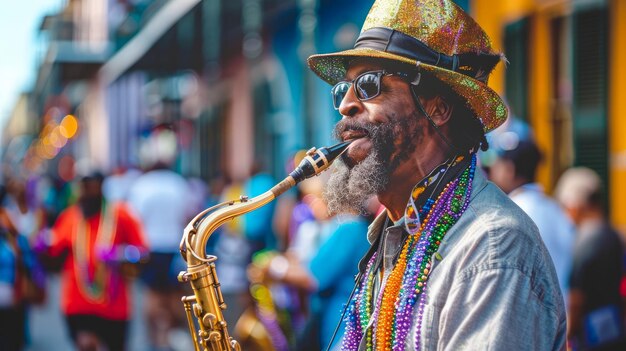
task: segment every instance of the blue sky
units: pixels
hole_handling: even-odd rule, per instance
[[[38,28],[44,15],[59,11],[66,0],[17,0],[19,1],[4,2],[0,11],[0,128],[4,127],[6,120],[12,109],[20,93],[29,89],[33,86],[36,74],[35,67],[36,60],[41,53],[42,48],[37,45]]]

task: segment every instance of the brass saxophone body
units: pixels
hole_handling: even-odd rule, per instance
[[[215,266],[216,256],[206,254],[205,249],[208,239],[222,224],[236,217],[252,211],[267,204],[301,181],[320,173],[329,167],[333,160],[344,152],[352,141],[346,141],[333,146],[310,150],[297,168],[287,177],[265,193],[251,199],[241,195],[240,199],[222,203],[200,212],[185,228],[180,245],[180,251],[187,264],[187,270],[179,273],[178,278],[179,282],[189,282],[195,295],[184,296],[182,300],[185,310],[190,332],[196,351],[220,351],[241,350],[240,344],[228,334],[228,322],[224,318],[222,311],[227,308],[223,298]]]

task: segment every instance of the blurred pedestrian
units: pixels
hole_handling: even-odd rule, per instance
[[[368,223],[363,216],[353,213],[341,213],[329,219],[325,228],[330,231],[314,249],[315,252],[309,262],[302,262],[295,251],[289,251],[283,255],[276,255],[270,259],[265,267],[252,267],[250,272],[254,280],[261,280],[258,268],[266,270],[265,274],[272,280],[305,290],[311,294],[307,327],[299,333],[296,350],[320,350],[325,348],[330,341],[335,327],[339,324],[342,308],[348,299],[354,283],[354,277],[358,270],[358,263],[361,256],[369,249],[369,244],[363,234],[367,229]],[[342,343],[339,338],[332,343],[336,347]]]
[[[40,232],[46,228],[46,214],[38,199],[36,199],[35,188],[36,183],[33,181],[28,182],[24,179],[16,177],[12,177],[7,179],[7,191],[8,195],[6,201],[6,209],[17,229],[21,234],[27,237],[32,243]]]
[[[126,341],[131,308],[127,273],[129,265],[138,263],[142,253],[147,249],[140,222],[123,203],[112,204],[105,201],[102,192],[103,175],[94,172],[82,177],[80,181],[80,193],[78,203],[69,207],[60,214],[52,229],[52,242],[47,254],[62,261],[62,311],[66,319],[71,338],[78,350],[94,350],[104,347],[109,351],[124,350]]]
[[[626,350],[624,338],[623,302],[621,298],[619,288],[623,273],[622,263],[624,255],[623,244],[618,234],[608,222],[604,205],[603,188],[601,179],[593,170],[582,167],[568,169],[560,178],[556,187],[555,195],[577,227],[573,266],[570,279],[568,314],[568,340],[573,350]]]
[[[328,211],[327,205],[323,198],[323,175],[310,179],[298,185],[303,196],[293,211],[291,223],[294,233],[291,239],[291,243],[287,250],[299,260],[303,265],[308,265],[319,249],[321,245],[335,229],[337,225],[335,221],[330,221],[331,217]]]
[[[40,242],[50,240],[46,212],[42,205],[41,200],[37,198],[37,178],[33,177],[28,180],[19,176],[7,176],[7,196],[5,202],[6,212],[15,226],[16,231],[28,241],[29,251],[34,251],[28,272],[28,284],[24,285],[22,293],[25,300],[30,304],[26,318],[26,325],[28,326],[26,339],[31,346],[37,337],[32,332],[33,321],[39,317],[42,310],[47,310],[58,313],[58,308],[54,309],[53,303],[46,298],[49,283],[42,265],[36,255],[36,250],[41,247]],[[30,308],[34,305],[38,305],[36,309]]]
[[[31,292],[33,287],[32,272],[34,264],[34,256],[29,246],[28,239],[18,232],[3,204],[6,193],[4,185],[0,189],[0,350],[7,351],[13,351],[22,350],[26,342],[26,314]]]
[[[368,250],[369,244],[363,234],[367,229],[368,223],[365,218],[354,213],[336,214],[331,220],[336,223],[336,228],[321,245],[308,266],[312,278],[308,284],[308,288],[314,292],[311,301],[311,322],[313,326],[307,329],[311,333],[314,329],[319,331],[314,339],[304,337],[301,341],[299,349],[304,350],[308,343],[302,341],[310,340],[315,343],[319,343],[320,349],[328,346],[335,328],[341,321],[341,312],[348,299],[354,283],[354,278],[358,271],[358,261]],[[334,340],[333,346],[341,345],[341,338]],[[314,350],[312,342],[307,349]],[[342,246],[345,250],[335,250]]]
[[[150,170],[137,178],[130,191],[128,201],[131,206],[139,216],[144,226],[150,249],[150,257],[141,274],[141,278],[147,289],[145,293],[144,306],[145,317],[150,343],[154,349],[170,349],[170,332],[184,323],[184,310],[181,306],[180,300],[184,286],[177,279],[177,275],[180,270],[177,263],[180,258],[179,245],[183,230],[193,214],[193,208],[189,205],[194,197],[191,193],[187,180],[182,176],[169,168],[169,163],[163,162],[157,162]]]
[[[507,106],[509,113],[507,120],[502,125],[486,135],[486,138],[490,149],[478,151],[480,166],[489,177],[490,168],[503,150],[508,149],[519,140],[530,140],[534,138],[532,129],[529,125],[514,114],[514,112],[508,104]]]
[[[134,182],[141,174],[139,170],[133,167],[117,167],[110,175],[106,177],[103,183],[103,193],[106,200],[110,202],[119,201],[127,201],[129,192]]]
[[[530,140],[521,140],[514,133],[506,133],[501,136],[511,138],[510,142],[501,142],[502,148],[497,158],[490,168],[490,179],[504,191],[534,221],[553,261],[562,293],[566,302],[567,300],[568,282],[572,264],[573,250],[575,235],[575,229],[573,224],[555,200],[545,194],[540,184],[536,183],[536,172],[542,157],[540,151],[534,142]]]
[[[36,197],[35,192],[35,187],[36,183],[34,179],[30,181],[17,177],[11,177],[7,179],[7,197],[5,201],[6,212],[18,233],[28,239],[29,246],[29,250],[35,249],[39,242],[43,240],[50,240],[49,235],[45,211]],[[29,286],[29,291],[24,292],[28,295],[29,302],[38,304],[42,304],[45,300],[46,280],[45,274],[42,266],[34,254],[30,274],[33,285]]]

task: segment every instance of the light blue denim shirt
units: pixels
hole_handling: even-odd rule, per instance
[[[564,304],[554,266],[533,221],[497,187],[487,180],[481,170],[477,169],[473,183],[473,188],[468,209],[446,235],[438,251],[442,259],[434,259],[426,292],[427,296],[420,336],[421,350],[482,350],[523,351],[565,350],[566,340],[566,321]],[[385,253],[385,271],[392,267],[391,258],[399,251],[401,232],[398,226],[386,228],[382,242]],[[386,220],[386,214],[382,214],[371,224],[368,233],[368,240],[372,243],[381,232]],[[406,350],[415,350],[416,323],[413,323],[411,333],[407,339]]]

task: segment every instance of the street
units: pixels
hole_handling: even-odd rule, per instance
[[[30,344],[25,351],[65,351],[72,350],[73,346],[67,332],[65,321],[60,311],[60,279],[59,275],[53,275],[48,278],[47,300],[45,305],[32,307],[29,316],[29,320]],[[128,350],[135,351],[141,351],[148,350],[147,334],[142,316],[142,295],[143,287],[141,283],[136,282],[132,285],[133,307],[133,317],[130,325],[128,339]]]

